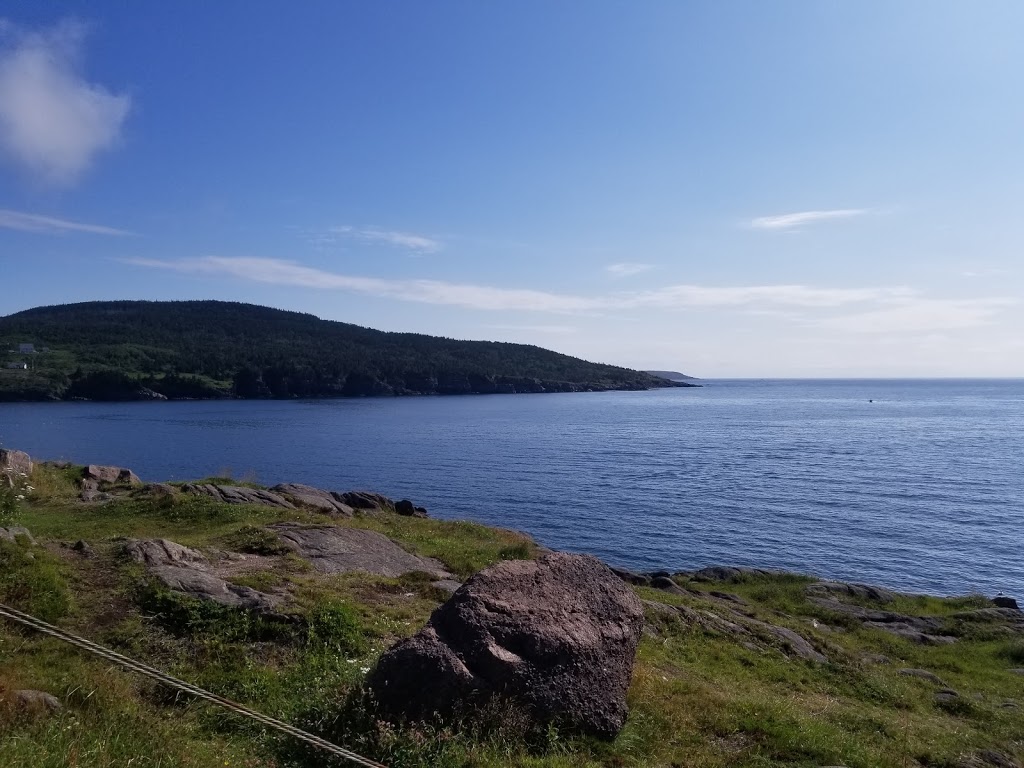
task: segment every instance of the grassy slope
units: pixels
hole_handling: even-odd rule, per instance
[[[1024,699],[1024,679],[1008,671],[1024,665],[1024,643],[984,627],[955,645],[924,648],[881,632],[841,623],[804,600],[805,578],[773,575],[727,587],[747,600],[760,618],[791,627],[826,649],[832,664],[816,665],[703,632],[651,611],[629,696],[632,710],[626,728],[612,744],[565,738],[554,732],[526,737],[513,720],[486,735],[468,728],[397,730],[370,718],[358,700],[350,697],[378,653],[398,637],[414,632],[444,596],[414,575],[397,580],[351,574],[327,578],[312,574],[301,561],[286,557],[272,570],[239,579],[259,589],[287,585],[296,597],[298,622],[284,628],[175,598],[145,585],[142,572],[118,556],[117,536],[161,536],[194,546],[235,548],[259,542],[258,527],[280,519],[325,520],[309,513],[223,505],[196,498],[118,501],[102,507],[75,504],[71,473],[45,468],[35,472],[36,497],[19,517],[44,546],[0,543],[0,599],[262,711],[316,731],[394,766],[819,766],[953,766],[964,755],[988,748],[1024,757],[1022,710],[1001,707],[1006,699]],[[183,699],[53,641],[0,624],[0,691],[32,687],[52,692],[66,703],[62,715],[43,720],[0,718],[0,765],[65,766],[320,766],[328,763],[221,711]],[[534,548],[519,535],[471,524],[393,516],[339,522],[383,531],[417,552],[437,557],[463,577],[500,558],[530,556]],[[955,706],[934,703],[935,685],[896,673],[901,666],[930,669],[962,694]],[[898,607],[941,616],[975,603],[924,598]],[[709,609],[711,601],[640,588],[643,599]],[[63,545],[82,537],[92,543],[97,556],[85,559]],[[891,656],[892,665],[868,664],[865,654]],[[843,632],[815,629],[812,622],[826,620]]]

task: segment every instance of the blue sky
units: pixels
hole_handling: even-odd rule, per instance
[[[9,3],[0,22],[0,315],[38,305],[104,299],[223,299],[255,302],[384,329],[533,343],[586,358],[636,367],[677,369],[701,376],[1024,376],[1024,98],[1024,5],[1017,2],[596,2],[192,2]]]

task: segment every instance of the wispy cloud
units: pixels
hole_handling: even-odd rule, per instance
[[[756,229],[775,230],[789,230],[798,229],[808,224],[823,221],[850,218],[863,215],[869,212],[868,209],[834,209],[797,212],[779,215],[758,217],[749,222],[749,226]]]
[[[696,310],[711,309],[776,315],[781,321],[852,333],[918,334],[978,327],[995,322],[999,312],[1020,302],[1009,298],[945,299],[928,297],[909,287],[836,288],[795,285],[726,286],[676,285],[648,291],[624,291],[594,296],[586,296],[422,279],[400,280],[346,275],[306,266],[294,262],[269,258],[210,256],[173,261],[144,258],[121,260],[134,265],[188,274],[233,278],[271,284],[353,292],[390,299],[479,310],[537,312],[556,314],[592,314],[640,309]],[[564,325],[517,326],[517,329],[551,333],[567,332]]]
[[[614,277],[618,278],[631,276],[645,272],[653,268],[653,265],[641,263],[626,262],[607,265],[604,270]]]
[[[349,225],[341,225],[305,233],[307,239],[314,244],[320,246],[335,245],[343,241],[357,241],[389,245],[421,254],[429,254],[439,252],[444,246],[439,240],[423,235],[374,227],[357,227]]]
[[[67,22],[45,32],[26,33],[7,25],[1,32],[7,33],[0,41],[0,147],[6,155],[46,184],[71,185],[90,166],[97,153],[110,147],[117,141],[122,124],[130,108],[130,97],[112,93],[103,86],[87,82],[77,71],[85,29],[80,23]]]
[[[576,327],[563,325],[519,325],[511,324],[503,325],[499,324],[497,325],[486,325],[485,327],[490,329],[508,331],[519,331],[545,334],[560,335],[575,334],[578,330]]]
[[[3,209],[0,209],[0,228],[36,233],[59,234],[76,232],[94,234],[121,236],[127,236],[134,233],[106,226],[65,220],[46,216]]]
[[[817,323],[818,327],[856,333],[879,334],[909,334],[959,330],[991,325],[999,311],[1018,302],[1009,298],[958,299],[933,299],[918,297],[878,309],[821,320]]]
[[[175,261],[141,258],[125,260],[130,264],[185,273],[232,277],[258,282],[324,289],[344,290],[403,300],[490,310],[513,310],[570,313],[643,308],[701,308],[759,306],[827,308],[912,297],[916,292],[904,287],[846,288],[823,288],[798,285],[724,286],[676,285],[648,291],[618,292],[600,296],[584,296],[525,289],[504,288],[424,279],[400,280],[345,275],[302,265],[295,262],[268,258],[207,256]]]
[[[289,261],[265,258],[208,256],[199,258],[170,261],[140,258],[123,260],[127,263],[187,273],[234,277],[264,283],[323,289],[342,290],[401,300],[474,309],[535,311],[565,313],[590,311],[601,308],[602,302],[587,298],[523,289],[508,289],[423,279],[411,280],[397,280],[345,275],[312,268]]]

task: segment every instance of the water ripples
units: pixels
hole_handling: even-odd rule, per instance
[[[613,563],[643,569],[683,569],[718,563],[784,568],[932,593],[1004,590],[1024,597],[1024,472],[1024,381],[960,381],[709,382],[705,388],[642,393],[278,402],[0,405],[0,441],[40,456],[129,465],[147,479],[188,479],[232,469],[237,475],[253,473],[264,482],[295,481],[335,488],[364,487],[414,499],[441,517],[462,517],[528,531],[549,546],[598,554]]]

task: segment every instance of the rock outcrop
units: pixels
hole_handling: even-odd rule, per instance
[[[262,613],[272,613],[280,601],[277,597],[260,592],[250,588],[229,583],[210,572],[209,561],[202,553],[165,539],[151,540],[133,540],[126,541],[125,552],[132,560],[145,566],[148,572],[173,591],[203,600]]]
[[[4,540],[13,542],[19,537],[25,537],[29,542],[34,544],[35,542],[31,534],[27,528],[20,526],[10,526],[8,527],[0,527],[0,540]]]
[[[183,493],[207,496],[217,501],[232,504],[250,504],[290,509],[294,509],[295,505],[277,493],[263,489],[226,485],[198,483],[199,484],[186,484],[180,487]]]
[[[329,526],[311,526],[288,523],[280,523],[268,527],[283,543],[309,562],[319,571],[326,573],[340,573],[358,571],[393,578],[412,572],[423,572],[438,580],[450,580],[454,578],[439,561],[412,554],[384,535],[370,530]]]
[[[33,470],[33,462],[30,456],[26,453],[21,451],[9,449],[0,449],[0,472],[7,470],[12,470],[13,472],[30,476]]]
[[[329,514],[344,517],[351,517],[354,512],[353,508],[344,502],[340,494],[302,484],[292,483],[287,483],[274,486],[269,490],[286,498],[293,504],[306,507]]]
[[[832,613],[841,614],[861,622],[864,626],[882,630],[920,644],[934,645],[952,643],[956,641],[956,637],[946,633],[944,620],[936,617],[913,616],[896,612],[873,609],[843,602],[834,598],[816,597],[811,589],[816,585],[812,584],[807,589],[813,595],[808,598],[810,602]]]
[[[60,712],[63,707],[60,701],[53,695],[43,691],[27,689],[15,691],[14,702],[20,711],[27,714],[50,714]]]
[[[120,467],[95,465],[87,465],[83,471],[83,481],[93,481],[100,488],[109,485],[141,485],[141,480],[132,470]],[[94,490],[98,487],[89,485],[88,489]],[[87,489],[87,485],[83,482],[82,489]]]
[[[367,683],[385,715],[394,719],[446,718],[465,711],[494,696],[508,697],[524,707],[538,723],[554,722],[577,731],[607,738],[616,736],[628,714],[625,699],[643,623],[643,607],[631,590],[596,557],[555,553],[533,561],[505,561],[476,574],[433,614],[424,629],[385,652]]]

